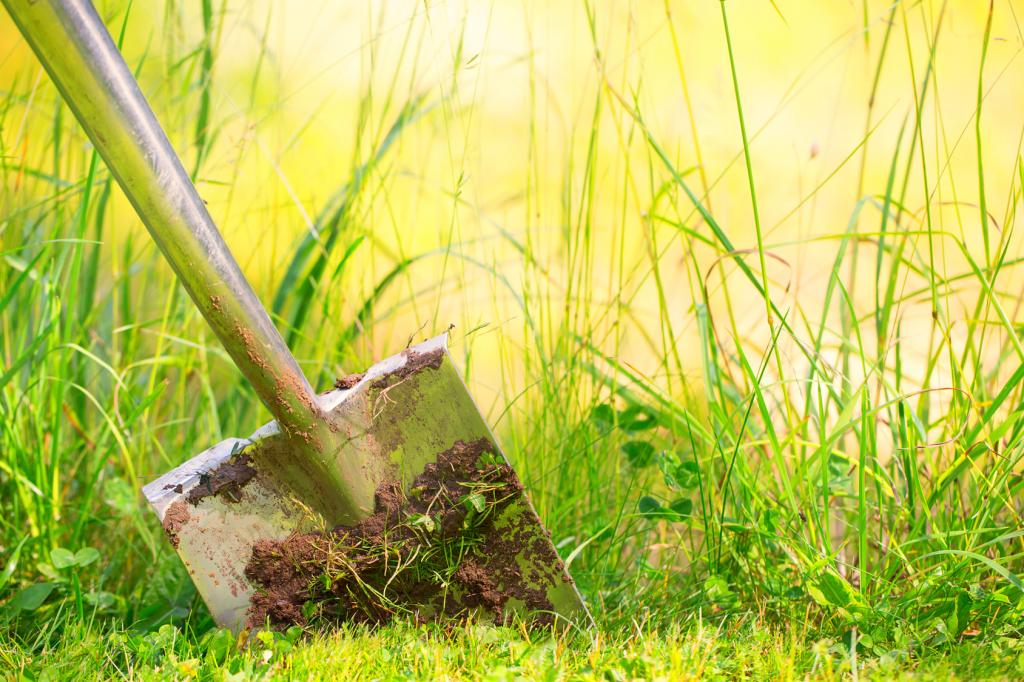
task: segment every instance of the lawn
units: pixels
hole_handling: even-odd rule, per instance
[[[814,640],[795,630],[784,633],[757,623],[712,624],[695,620],[653,631],[645,627],[605,628],[593,633],[570,635],[530,634],[515,628],[471,623],[450,628],[398,624],[374,630],[347,627],[331,632],[263,634],[258,641],[240,644],[227,630],[213,630],[200,637],[168,625],[148,634],[66,623],[61,640],[51,648],[40,644],[30,657],[22,646],[10,655],[11,668],[29,679],[103,678],[121,676],[136,679],[202,679],[225,680],[265,679],[358,680],[391,679],[575,680],[798,679],[829,680],[849,679],[855,665],[858,679],[875,680],[908,679],[935,680],[1018,679],[1024,669],[1024,660],[1014,643],[983,647],[961,644],[933,649],[894,648],[852,658],[848,642],[825,638]]]
[[[1016,227],[1024,199],[1024,14],[1014,0],[686,1],[680,0],[369,2],[103,0],[97,7],[236,257],[313,386],[322,390],[421,339],[451,329],[451,354],[594,615],[595,628],[532,631],[523,622],[328,624],[237,635],[217,627],[139,488],[225,438],[248,436],[270,418],[153,244],[135,212],[5,12],[0,18],[0,669],[12,679],[736,679],[1012,679],[1024,676],[1024,275],[1024,245]]]

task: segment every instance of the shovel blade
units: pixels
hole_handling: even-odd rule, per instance
[[[247,439],[226,439],[142,488],[218,625],[238,630],[281,619],[281,613],[311,614],[313,606],[294,594],[280,593],[253,569],[254,549],[262,546],[264,558],[300,538],[322,549],[329,543],[358,537],[365,547],[359,561],[389,565],[393,560],[433,552],[428,591],[418,582],[407,595],[399,587],[410,584],[409,573],[374,586],[326,570],[321,595],[333,611],[373,617],[406,613],[419,618],[473,614],[498,621],[517,615],[539,622],[591,622],[585,606],[525,493],[460,376],[447,350],[447,335],[441,335],[385,360],[322,397],[342,432],[334,456],[341,467],[357,462],[379,492],[361,513],[395,526],[373,536],[358,524],[332,529],[312,509],[325,508],[317,500],[301,499],[273,464],[288,456],[287,443],[272,421]],[[366,542],[377,540],[385,549],[367,559]],[[367,587],[378,598],[361,611]]]

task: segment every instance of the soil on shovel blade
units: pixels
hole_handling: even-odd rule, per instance
[[[203,498],[217,496],[229,502],[237,502],[242,488],[257,474],[256,470],[250,465],[251,457],[244,453],[223,463],[213,470],[201,474],[199,483],[188,492],[187,499],[193,505],[197,505]]]
[[[179,535],[180,531],[190,520],[190,514],[187,506],[185,502],[181,500],[177,500],[168,507],[163,517],[162,524],[171,545],[176,549],[179,547],[180,541]]]
[[[356,525],[336,527],[330,532],[295,534],[281,541],[263,540],[256,542],[244,574],[258,587],[251,601],[247,625],[258,628],[268,621],[274,626],[303,625],[311,621],[383,623],[397,616],[411,616],[421,621],[459,617],[473,611],[490,614],[496,623],[506,622],[511,615],[510,598],[534,613],[553,610],[539,572],[521,569],[521,565],[563,566],[546,535],[540,532],[532,513],[514,514],[497,529],[494,520],[510,505],[522,502],[523,489],[519,479],[487,438],[469,442],[458,441],[435,458],[404,494],[398,482],[385,482],[376,491],[374,513]],[[533,623],[541,625],[553,622],[551,613],[535,613]],[[528,558],[520,565],[517,555]]]
[[[403,365],[370,384],[375,388],[382,389],[400,382],[406,378],[413,375],[426,368],[437,369],[443,361],[444,355],[444,350],[439,348],[432,351],[420,352],[410,349],[404,350],[405,361]],[[350,389],[356,386],[364,377],[366,373],[353,373],[340,378],[336,379],[334,386],[339,389]]]

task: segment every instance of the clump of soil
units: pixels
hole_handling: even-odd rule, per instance
[[[374,513],[356,525],[335,527],[331,532],[295,534],[281,541],[261,540],[255,544],[244,575],[258,587],[249,608],[248,625],[256,628],[268,621],[279,627],[320,619],[331,623],[350,622],[383,623],[400,614],[411,615],[421,620],[457,617],[475,610],[491,614],[495,622],[505,622],[511,614],[507,604],[512,597],[531,611],[551,611],[544,580],[535,565],[561,568],[561,562],[532,512],[524,505],[522,484],[488,439],[484,438],[468,443],[459,441],[443,452],[417,476],[406,494],[397,482],[385,482],[376,491]],[[509,514],[497,530],[494,522],[505,508],[523,504],[522,513]],[[535,623],[551,623],[551,614],[536,614]]]
[[[213,470],[200,474],[199,483],[190,490],[187,496],[187,501],[194,505],[198,504],[204,497],[219,496],[227,502],[238,502],[242,488],[258,473],[250,464],[251,459],[248,455],[243,453],[234,458],[227,460]]]
[[[339,389],[350,389],[357,385],[362,380],[366,373],[353,373],[337,379],[335,382],[335,387]]]
[[[177,549],[180,543],[179,532],[190,520],[190,513],[188,507],[184,501],[180,499],[172,503],[165,512],[162,521],[162,525],[172,547]]]

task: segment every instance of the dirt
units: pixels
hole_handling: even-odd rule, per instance
[[[335,382],[335,387],[339,389],[350,389],[354,387],[362,380],[366,373],[354,373],[338,379]]]
[[[512,614],[508,601],[514,598],[532,612],[552,610],[545,587],[552,572],[520,566],[561,568],[561,562],[524,500],[521,482],[504,460],[490,441],[484,438],[469,443],[458,441],[429,464],[405,492],[395,480],[384,483],[376,490],[374,513],[355,525],[339,526],[328,532],[294,534],[282,541],[262,540],[255,544],[244,575],[257,587],[248,614],[249,627],[260,627],[268,620],[277,628],[319,620],[331,623],[353,622],[382,623],[402,614],[421,620],[456,618],[475,612],[490,615],[496,623],[506,623]],[[553,621],[551,614],[531,614],[534,624],[545,625]],[[431,353],[425,358],[415,358],[420,368],[441,361]],[[499,531],[493,521],[513,504]]]
[[[309,393],[309,388],[304,377],[299,373],[287,370],[280,374],[274,372],[264,356],[266,351],[260,347],[252,330],[237,323],[234,328],[234,335],[241,343],[250,362],[271,378],[276,389],[269,398],[277,406],[277,411],[271,409],[277,416],[292,413],[296,409],[285,396],[292,396],[297,398],[309,415],[320,415],[320,407]],[[284,419],[280,425],[290,435],[299,437],[314,446],[314,439],[309,433],[292,431],[288,419]]]
[[[403,354],[406,358],[406,362],[400,367],[376,380],[371,384],[371,388],[383,389],[394,385],[424,369],[438,369],[444,360],[444,348],[438,348],[428,352],[421,352],[411,349],[404,350]]]
[[[371,387],[380,389],[395,384],[425,368],[436,369],[443,363],[444,351],[442,347],[425,353],[410,349],[405,350],[403,354],[406,358],[405,364],[393,371],[381,377],[371,384]],[[365,376],[365,372],[349,374],[335,380],[335,387],[339,389],[350,389],[356,386]]]
[[[178,499],[169,506],[163,516],[162,526],[172,546],[177,549],[180,543],[179,535],[182,528],[190,522],[191,516],[189,505],[195,506],[204,498],[217,496],[226,501],[234,503],[239,502],[242,489],[258,472],[250,465],[250,457],[244,453],[226,461],[211,471],[200,474],[199,483],[189,491],[183,499]],[[183,493],[183,484],[167,484],[163,490],[171,490],[179,494]]]
[[[188,506],[184,501],[179,499],[174,502],[168,507],[163,516],[162,525],[171,545],[177,550],[180,542],[179,535],[180,530],[190,521],[190,514]]]
[[[226,461],[216,468],[201,474],[199,482],[196,486],[190,489],[186,498],[191,505],[196,505],[205,497],[218,496],[228,502],[239,502],[241,490],[256,474],[256,470],[250,464],[251,459],[248,455],[243,453]]]

